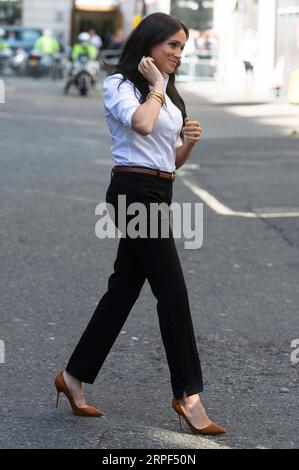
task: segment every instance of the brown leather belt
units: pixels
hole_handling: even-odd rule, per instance
[[[117,166],[112,168],[112,172],[115,173],[120,172],[118,173],[127,172],[131,172],[147,174],[154,176],[157,176],[165,179],[169,179],[173,181],[175,180],[176,176],[175,172],[171,173],[153,169],[147,168],[124,166]]]

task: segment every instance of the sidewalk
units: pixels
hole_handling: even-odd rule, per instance
[[[186,92],[192,93],[212,104],[225,107],[230,112],[245,117],[258,119],[260,123],[275,126],[280,126],[282,129],[282,133],[286,135],[299,136],[299,105],[290,104],[287,100],[287,96],[281,96],[277,98],[269,93],[259,94],[253,92],[248,94],[242,91],[215,81],[180,82],[179,87]]]

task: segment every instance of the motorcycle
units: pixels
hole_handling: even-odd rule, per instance
[[[73,84],[77,89],[81,96],[86,96],[89,92],[94,85],[95,87],[99,66],[98,62],[90,60],[88,56],[82,55],[74,62],[72,64],[69,71],[68,80],[65,86],[64,90],[64,94],[68,94],[70,88]]]
[[[12,55],[12,53],[11,49],[3,49],[5,50],[0,50],[0,74],[1,74],[7,71],[6,70],[9,64],[9,61]]]
[[[52,54],[52,62],[50,68],[50,75],[53,80],[60,79],[62,79],[64,75],[64,64],[63,55],[59,52]]]
[[[43,54],[38,51],[33,49],[29,54],[27,64],[27,71],[28,75],[37,78],[41,77],[41,76],[46,74],[48,71],[44,61],[43,60]]]
[[[19,48],[15,50],[10,58],[9,62],[9,66],[12,71],[18,75],[21,76],[25,75],[26,71],[28,57],[28,53],[23,49]]]
[[[27,70],[28,74],[36,78],[43,76],[50,76],[53,80],[63,77],[63,72],[62,57],[61,53],[50,54],[42,53],[36,50],[32,50],[28,57],[27,66]]]

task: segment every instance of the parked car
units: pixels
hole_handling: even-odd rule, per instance
[[[24,50],[26,53],[30,53],[33,48],[36,41],[43,33],[42,29],[36,28],[31,28],[16,26],[4,26],[3,29],[5,30],[6,34],[4,38],[5,42],[10,46],[13,51],[20,49]]]
[[[9,57],[6,57],[5,68],[3,65],[2,68],[8,71],[12,71],[18,75],[26,75],[28,66],[28,58],[34,47],[35,41],[43,34],[42,29],[36,28],[28,28],[17,26],[0,26],[5,32],[4,41],[9,45],[10,49],[8,49]]]

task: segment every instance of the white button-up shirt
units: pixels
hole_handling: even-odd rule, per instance
[[[112,141],[111,151],[113,159],[116,165],[121,166],[139,166],[157,169],[164,171],[171,172],[175,171],[175,160],[176,148],[183,144],[180,134],[183,124],[183,120],[181,112],[166,94],[166,89],[169,78],[169,74],[163,73],[164,81],[165,105],[161,108],[158,119],[154,128],[151,133],[145,136],[138,133],[133,129],[131,124],[132,116],[135,111],[140,105],[139,99],[141,95],[138,89],[135,95],[133,83],[127,80],[118,87],[123,74],[117,73],[106,78],[103,83],[103,95],[105,115]]]

